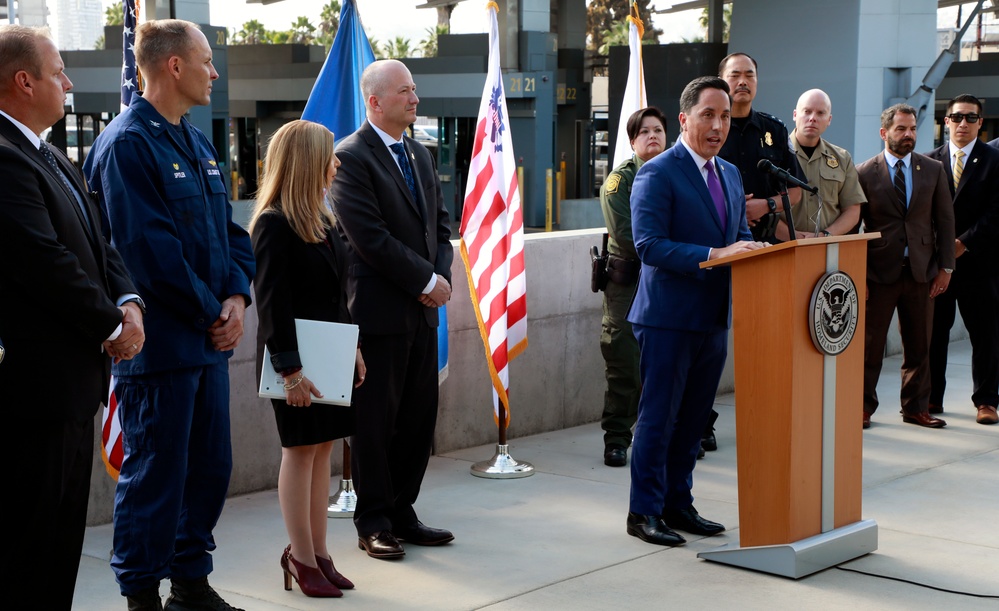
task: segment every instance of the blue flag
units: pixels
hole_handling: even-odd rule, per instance
[[[121,82],[121,109],[129,107],[133,93],[138,89],[138,77],[134,52],[136,21],[136,13],[135,0],[123,0],[123,60]]]
[[[364,100],[360,86],[361,75],[364,69],[375,60],[371,47],[354,4],[354,0],[344,0],[340,16],[340,23],[331,49],[309,96],[301,119],[319,123],[327,127],[339,141],[357,130],[362,124],[366,116]]]
[[[339,27],[332,46],[308,99],[301,119],[323,124],[340,140],[356,131],[363,123],[366,117],[365,101],[360,86],[361,75],[366,67],[375,61],[374,55],[353,0],[344,0],[339,20]],[[446,305],[439,308],[438,347],[439,383],[447,377],[448,353],[448,334]]]

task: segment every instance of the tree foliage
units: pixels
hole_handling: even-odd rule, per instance
[[[117,3],[105,8],[104,13],[104,22],[106,26],[124,26],[124,16],[123,3]]]
[[[385,43],[383,50],[385,58],[405,58],[411,56],[412,52],[410,39],[399,36],[397,36],[390,41]]]
[[[420,50],[422,57],[428,58],[437,56],[438,52],[438,40],[440,36],[449,34],[449,25],[439,25],[425,30],[427,37],[420,42]]]
[[[631,0],[590,0],[587,10],[587,30],[588,48],[595,50],[602,54],[607,54],[602,49],[607,49],[615,44],[627,44],[627,34],[626,19],[630,12]],[[650,0],[636,0],[638,12],[644,26],[643,44],[647,41],[655,43],[663,31],[652,26]],[[615,42],[612,38],[611,45],[605,45],[605,38],[613,36],[622,29],[625,33],[623,42]]]
[[[342,8],[341,3],[337,0],[330,0],[322,9],[319,22],[317,29],[316,42],[324,45],[329,50],[332,46],[333,41],[339,28],[339,18]]]

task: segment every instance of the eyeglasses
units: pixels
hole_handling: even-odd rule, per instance
[[[969,124],[974,124],[978,122],[980,118],[980,115],[973,113],[953,113],[947,116],[952,123],[959,124],[966,119]]]

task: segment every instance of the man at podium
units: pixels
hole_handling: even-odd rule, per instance
[[[718,77],[701,77],[686,85],[680,99],[681,138],[673,148],[646,162],[635,176],[631,200],[633,237],[642,265],[638,288],[628,318],[639,344],[642,388],[633,443],[630,507],[627,523],[627,533],[655,545],[676,546],[686,540],[672,529],[708,536],[723,532],[724,526],[701,517],[693,506],[692,475],[701,439],[727,355],[727,335],[730,322],[730,273],[727,267],[701,271],[700,262],[764,247],[753,240],[747,224],[742,182],[738,168],[716,157],[727,135],[732,117],[728,83]]]

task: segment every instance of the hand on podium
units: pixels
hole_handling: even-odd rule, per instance
[[[770,245],[768,242],[745,241],[740,241],[722,248],[715,248],[710,251],[709,260],[713,260],[741,253],[760,249]]]

